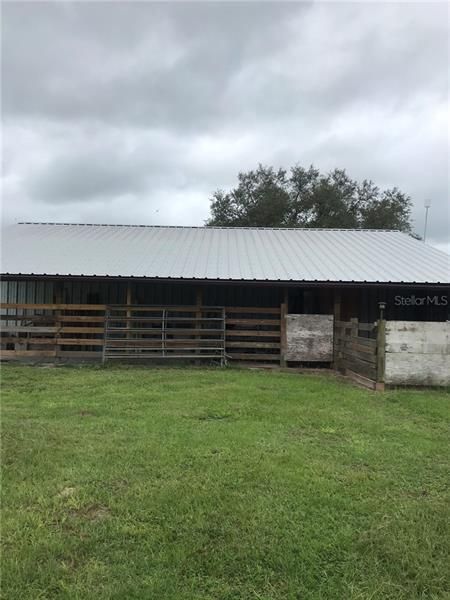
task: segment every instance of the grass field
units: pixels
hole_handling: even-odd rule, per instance
[[[225,600],[332,599],[449,599],[449,394],[443,391],[394,391],[378,394],[358,389],[331,377],[228,369],[50,368],[5,366],[2,373],[3,495],[2,524],[2,597],[9,600],[52,598],[83,599]]]

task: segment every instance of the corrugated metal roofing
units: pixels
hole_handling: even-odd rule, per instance
[[[3,233],[2,274],[131,277],[214,280],[342,282],[450,283],[450,256],[404,234],[394,231],[356,230],[176,227],[33,223],[25,223],[6,227]]]

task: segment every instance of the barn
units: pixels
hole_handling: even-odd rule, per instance
[[[411,383],[445,383],[449,369],[448,338],[450,268],[449,256],[399,231],[371,230],[172,227],[51,223],[22,223],[5,227],[2,234],[1,345],[3,360],[74,360],[155,362],[181,360],[210,363],[279,366],[318,365],[346,370],[374,382]],[[389,349],[399,357],[389,368]],[[417,364],[428,364],[417,376]]]

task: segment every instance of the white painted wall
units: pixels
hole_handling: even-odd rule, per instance
[[[411,385],[450,385],[450,322],[386,321],[386,361],[385,380],[386,384]]]
[[[287,351],[286,356],[286,360],[290,361],[309,362],[331,362],[333,359],[333,315],[288,314],[286,320]]]

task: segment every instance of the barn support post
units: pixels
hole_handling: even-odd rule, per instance
[[[280,307],[280,367],[286,367],[287,365],[286,357],[287,351],[287,317],[289,306],[288,307],[289,299],[289,292],[288,288],[284,288],[283,301]]]
[[[126,317],[127,319],[126,323],[127,333],[126,338],[129,339],[131,338],[131,331],[130,331],[132,323],[130,319],[132,314],[131,309],[128,309],[126,313]],[[126,301],[127,307],[132,305],[132,292],[131,283],[127,283],[126,296]]]
[[[383,302],[379,302],[380,313],[380,317],[377,324],[377,333],[376,378],[376,390],[384,391],[385,386],[385,376],[386,354],[386,321],[384,317],[384,310],[387,305]]]
[[[359,324],[359,319],[356,317],[352,318],[350,318],[351,330],[351,335],[352,343],[357,343]]]
[[[195,292],[195,301],[196,309],[195,317],[196,315],[195,324],[195,329],[202,329],[201,325],[203,297],[203,291],[201,287],[197,285]],[[201,339],[201,334],[198,334],[194,339]],[[194,351],[195,354],[201,354],[201,351]],[[197,360],[197,364],[201,364],[198,362]]]
[[[337,332],[338,330],[337,322],[341,321],[341,301],[342,299],[341,290],[335,288],[334,293],[334,301],[333,314],[334,318],[333,329],[333,368],[337,370],[339,363],[339,345]]]
[[[61,311],[59,310],[54,312],[55,320],[55,325],[56,329],[54,350],[55,354],[55,362],[59,353],[57,348],[61,349],[57,344],[58,339],[61,334],[62,323],[60,319],[61,315]],[[64,296],[63,283],[60,281],[56,281],[54,288],[54,296],[56,304],[62,304],[64,301]]]

